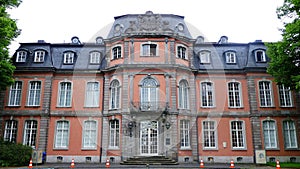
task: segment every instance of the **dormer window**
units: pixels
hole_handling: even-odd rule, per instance
[[[121,48],[122,50],[121,46],[115,46],[117,47],[113,47],[112,50],[112,59],[115,60],[113,59],[117,59],[121,58],[122,54],[121,56]]]
[[[74,62],[74,58],[75,54],[72,52],[68,52],[64,53],[64,64],[73,64]]]
[[[44,62],[45,52],[45,51],[38,50],[40,51],[35,51],[34,62]]]
[[[157,44],[149,43],[145,44],[142,44],[142,56],[157,56]]]
[[[200,63],[202,63],[206,64],[210,63],[210,52],[208,51],[201,51],[199,54],[200,59]]]
[[[226,63],[232,64],[236,63],[236,53],[234,52],[226,52],[225,55],[226,59]]]
[[[27,52],[25,51],[18,51],[17,53],[16,62],[25,62],[26,60]]]
[[[177,46],[177,57],[183,59],[187,59],[187,56],[186,51],[187,53],[186,47],[182,46]]]
[[[256,50],[255,53],[256,62],[266,62],[266,60],[265,51],[261,50]]]
[[[99,64],[100,62],[101,57],[101,53],[96,51],[92,52],[90,54],[90,63],[93,64]]]

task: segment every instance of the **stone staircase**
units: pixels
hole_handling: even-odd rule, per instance
[[[164,156],[135,156],[137,157],[132,157],[128,159],[121,162],[120,164],[125,165],[148,165],[146,164],[153,165],[178,165],[178,162],[169,158],[168,158]]]

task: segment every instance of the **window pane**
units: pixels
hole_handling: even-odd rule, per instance
[[[37,121],[33,120],[27,120],[25,123],[24,136],[24,140],[23,144],[25,145],[32,146],[36,146],[36,142],[37,130]]]
[[[21,98],[22,82],[18,81],[17,81],[10,87],[9,102],[9,106],[19,106],[20,104]]]
[[[86,148],[96,148],[97,131],[97,125],[96,121],[86,121],[84,122],[83,141],[83,147]]]
[[[57,122],[56,131],[55,144],[55,148],[68,148],[69,134],[69,122],[67,121],[59,121]]]
[[[7,122],[6,120],[5,126],[4,137],[4,141],[7,141],[11,142],[16,143],[17,129],[17,123],[18,125],[17,121],[13,120],[8,120]]]
[[[38,106],[40,105],[40,101],[41,87],[41,82],[37,81],[32,81],[31,83],[30,81],[28,96],[28,101],[27,105],[30,106]]]
[[[99,105],[99,98],[100,94],[99,89],[99,83],[97,82],[88,82],[87,84],[86,95],[85,104],[86,102],[85,106],[88,107],[98,107]]]
[[[59,106],[62,107],[70,107],[71,105],[71,100],[72,92],[71,87],[72,89],[71,84],[71,82],[61,82],[60,85],[59,102]]]

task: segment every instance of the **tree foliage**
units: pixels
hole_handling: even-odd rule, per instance
[[[7,12],[7,9],[9,9],[17,7],[21,2],[21,0],[0,0],[0,90],[4,90],[5,88],[13,83],[13,72],[15,68],[11,63],[10,60],[9,51],[8,47],[13,39],[17,37],[20,33],[19,29],[18,29],[16,24],[16,20],[10,18],[10,16]]]
[[[279,84],[283,84],[299,91],[300,89],[300,17],[300,0],[284,0],[283,5],[277,9],[277,16],[283,23],[284,28],[282,30],[282,40],[278,42],[274,43],[267,43],[267,54],[271,59],[267,70],[275,79]]]

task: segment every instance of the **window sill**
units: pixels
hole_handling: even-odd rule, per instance
[[[292,151],[299,150],[298,146],[297,148],[284,148],[285,151]]]
[[[180,147],[180,150],[184,150],[182,151],[187,150],[192,150],[192,148],[190,147]]]
[[[219,149],[217,148],[203,148],[203,151],[217,151]]]
[[[108,150],[120,150],[120,148],[118,147],[108,147]]]
[[[277,148],[265,148],[266,151],[279,151],[281,149]]]
[[[58,151],[59,150],[64,151],[68,151],[70,149],[68,148],[54,148],[52,149]]]
[[[233,151],[247,151],[247,148],[232,148]]]
[[[86,151],[94,151],[98,149],[96,148],[81,148],[81,150]]]
[[[29,108],[39,108],[40,106],[41,105],[33,106],[28,105],[24,107]]]
[[[20,108],[22,106],[20,105],[8,105],[5,107],[12,108]]]

